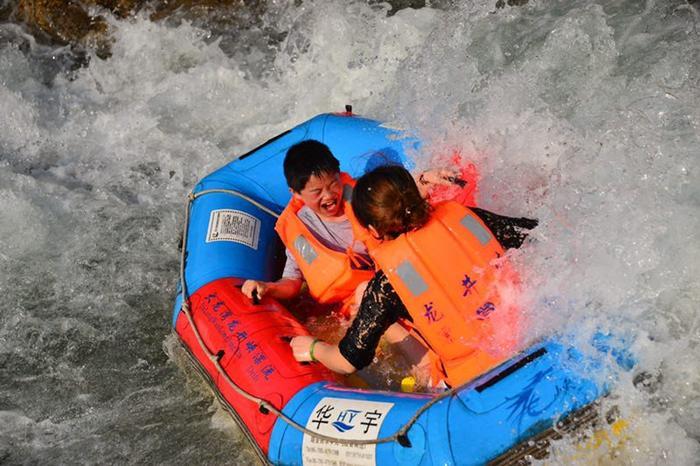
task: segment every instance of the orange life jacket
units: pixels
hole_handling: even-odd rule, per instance
[[[438,375],[452,386],[460,385],[498,365],[512,355],[518,340],[518,314],[510,292],[515,282],[513,273],[503,255],[503,249],[483,222],[470,210],[453,201],[448,201],[437,205],[428,223],[418,230],[403,234],[394,240],[385,242],[370,251],[377,267],[385,273],[413,319],[413,325],[424,341],[439,359],[439,373],[433,372],[433,383]]]
[[[354,297],[355,291],[360,284],[371,279],[375,272],[373,268],[367,269],[366,261],[353,251],[351,246],[345,251],[332,250],[321,243],[296,214],[304,205],[303,201],[293,198],[278,218],[275,228],[281,239],[296,261],[308,286],[310,294],[320,303],[350,302]],[[340,178],[343,188],[343,196],[344,210],[353,228],[353,232],[360,232],[362,229],[352,213],[350,201],[355,182],[347,173],[341,173]]]

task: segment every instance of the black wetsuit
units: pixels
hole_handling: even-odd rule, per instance
[[[412,321],[412,318],[384,273],[380,269],[369,282],[364,294],[357,314],[339,345],[340,353],[357,369],[362,369],[372,362],[378,344],[381,337],[390,326],[401,318]],[[521,246],[527,236],[525,231],[533,228],[538,224],[537,220],[503,216],[478,208],[470,208],[487,225],[501,245],[506,249],[517,248]]]

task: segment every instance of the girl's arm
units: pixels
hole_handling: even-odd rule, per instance
[[[301,362],[307,362],[318,361],[331,370],[338,373],[345,374],[351,374],[357,370],[340,352],[338,346],[329,344],[310,336],[297,336],[291,340],[290,344],[292,348],[295,359]]]
[[[369,365],[373,360],[380,338],[392,324],[396,323],[399,317],[407,317],[408,313],[383,272],[379,271],[369,282],[357,314],[339,345],[331,345],[320,341],[310,336],[300,336],[292,339],[291,344],[295,358],[299,361],[304,362],[317,360],[333,371],[345,374],[350,374]]]

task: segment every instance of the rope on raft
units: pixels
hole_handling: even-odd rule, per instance
[[[185,261],[187,246],[190,212],[192,202],[201,196],[214,193],[221,193],[233,195],[249,202],[256,207],[274,217],[278,218],[279,214],[250,197],[238,191],[227,189],[210,189],[195,193],[191,192],[187,198],[183,231],[180,267],[180,278],[183,301],[181,310],[185,315],[200,347],[232,389],[242,397],[256,404],[263,414],[271,413],[283,420],[290,426],[306,435],[323,440],[348,445],[370,445],[397,442],[404,447],[412,447],[408,438],[408,432],[422,414],[435,404],[444,399],[454,394],[460,387],[454,387],[441,393],[419,408],[413,416],[399,429],[391,435],[375,439],[362,440],[356,439],[347,439],[325,435],[308,429],[291,418],[278,409],[269,401],[256,396],[246,391],[233,381],[220,364],[221,355],[212,353],[207,348],[194,322],[189,305],[189,296],[186,285],[185,274]]]

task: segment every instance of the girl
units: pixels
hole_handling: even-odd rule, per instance
[[[431,380],[434,386],[439,379],[450,385],[460,385],[504,360],[505,354],[487,347],[489,342],[512,350],[512,333],[513,310],[502,304],[496,288],[504,268],[501,245],[507,248],[520,247],[526,236],[522,229],[531,229],[538,223],[534,220],[505,217],[480,209],[469,209],[449,201],[433,207],[423,198],[411,174],[401,166],[387,166],[377,168],[358,179],[352,197],[352,207],[359,222],[380,242],[370,253],[378,269],[364,293],[357,316],[338,345],[331,345],[309,336],[296,337],[290,342],[297,361],[319,361],[333,371],[349,374],[370,364],[381,336],[393,324],[400,321],[407,322],[430,350],[432,362]]]

